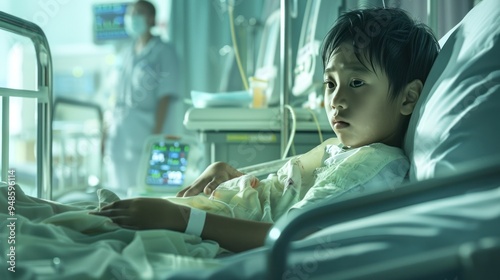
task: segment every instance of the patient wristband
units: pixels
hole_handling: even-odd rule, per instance
[[[206,218],[206,212],[198,209],[196,208],[191,208],[191,209],[188,222],[186,228],[185,232],[186,234],[190,234],[198,236],[201,236],[204,226]]]

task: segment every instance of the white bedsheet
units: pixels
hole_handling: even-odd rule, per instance
[[[208,268],[220,265],[220,261],[213,259],[221,249],[216,242],[202,241],[199,237],[166,230],[135,231],[124,229],[113,224],[106,218],[87,214],[89,209],[95,209],[96,205],[67,206],[26,196],[18,185],[16,187],[14,216],[9,216],[8,205],[9,197],[6,186],[0,188],[0,217],[1,225],[0,238],[2,247],[0,279],[151,279],[168,271],[185,268]],[[101,199],[104,204],[114,196],[103,197],[110,193],[102,192]],[[8,263],[11,254],[10,245],[14,248],[15,258],[14,262]],[[7,244],[10,235],[15,243]],[[9,225],[14,225],[15,229],[11,232]],[[17,220],[8,220],[13,217]]]

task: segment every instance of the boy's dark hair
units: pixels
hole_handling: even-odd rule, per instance
[[[393,101],[407,84],[416,79],[424,83],[436,58],[440,48],[438,43],[430,28],[423,24],[415,22],[405,11],[397,8],[371,8],[351,11],[341,15],[326,36],[323,42],[322,58],[324,67],[335,50],[344,42],[352,43],[357,59],[366,67],[375,71],[374,64],[378,65],[387,75],[389,82],[390,97]],[[365,65],[366,60],[371,65]]]

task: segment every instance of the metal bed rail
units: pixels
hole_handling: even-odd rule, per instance
[[[60,197],[66,193],[77,191],[88,191],[89,188],[97,186],[89,183],[89,176],[94,175],[98,180],[97,184],[101,183],[103,179],[103,147],[104,135],[103,112],[100,106],[96,103],[61,97],[55,97],[53,102],[52,113],[52,132],[53,152],[52,156],[53,160],[53,170],[52,199],[57,201]],[[65,106],[70,106],[74,109],[81,110],[86,110],[95,114],[96,127],[92,126],[90,132],[87,127],[70,127],[68,131],[61,123],[75,121],[67,118],[58,116],[61,108]],[[72,139],[84,139],[87,141],[98,139],[98,148],[93,147],[85,149],[85,152],[80,151],[76,152],[76,146],[73,155],[67,153],[64,142],[71,142]],[[71,167],[71,179],[68,179],[69,184],[66,184],[63,172],[58,172],[63,167]],[[89,160],[93,160],[97,162],[96,169],[90,171],[88,164]],[[85,155],[80,154],[93,150],[93,156]],[[74,160],[67,160],[66,156],[75,156]],[[83,158],[83,163],[78,161],[77,156]],[[87,163],[87,167],[82,170],[81,165]],[[80,112],[76,114],[77,118],[84,113]],[[81,179],[85,181],[81,186]],[[59,154],[56,152],[59,146]],[[89,120],[88,115],[85,120]],[[76,115],[72,114],[73,118]]]
[[[486,159],[473,160],[464,164],[451,175],[422,181],[409,183],[404,187],[392,192],[380,192],[369,195],[332,204],[324,203],[306,212],[291,213],[290,218],[285,220],[278,220],[271,230],[265,244],[270,247],[267,261],[268,275],[267,279],[282,279],[287,267],[287,259],[291,243],[298,237],[311,232],[312,229],[316,229],[320,226],[338,224],[380,213],[429,201],[461,195],[478,190],[498,188],[500,181],[500,161],[497,156]]]
[[[37,63],[37,90],[20,90],[0,87],[0,95],[2,98],[2,148],[1,171],[1,180],[6,181],[8,177],[9,161],[9,100],[11,96],[14,97],[33,98],[37,99],[37,138],[36,143],[37,171],[37,197],[51,200],[52,170],[52,130],[51,126],[52,100],[52,59],[49,46],[48,41],[42,29],[37,25],[33,23],[0,11],[0,29],[31,39],[32,43],[34,44]]]

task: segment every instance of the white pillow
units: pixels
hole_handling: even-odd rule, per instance
[[[497,0],[483,0],[467,14],[458,25],[444,36],[440,43],[446,41],[432,68],[410,122],[405,141],[404,148],[411,161],[410,176],[411,181],[421,180],[453,172],[457,165],[469,160],[496,156],[500,158],[500,8]]]

